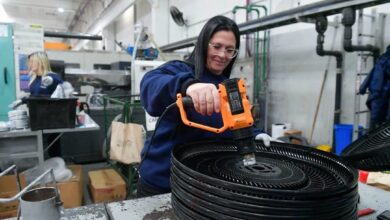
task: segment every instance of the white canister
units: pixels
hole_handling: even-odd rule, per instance
[[[283,136],[284,136],[284,132],[291,129],[291,124],[289,123],[274,123],[276,124],[272,124],[272,138],[276,139],[277,138]]]

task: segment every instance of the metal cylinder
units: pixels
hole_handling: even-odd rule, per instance
[[[22,195],[20,199],[21,215],[24,220],[56,220],[60,219],[60,205],[56,202],[59,200],[55,197],[58,196],[54,187],[43,187],[39,188],[33,189],[29,191]]]

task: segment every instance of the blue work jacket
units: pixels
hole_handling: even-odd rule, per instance
[[[45,81],[45,79],[42,83],[42,76],[37,76],[34,80],[30,85],[29,88],[31,96],[51,96],[59,84],[63,83],[63,81],[60,77],[60,76],[54,73],[49,73],[44,77],[48,77],[52,78]]]
[[[366,104],[370,110],[371,118],[371,125],[377,125],[389,120],[390,118],[389,97],[390,99],[390,46],[388,46],[386,52],[379,57],[370,73],[362,84],[359,90],[359,94],[365,94],[368,88],[369,94]]]
[[[159,125],[156,129],[152,143],[150,136],[146,141],[141,154],[142,161],[139,170],[142,181],[163,191],[170,191],[170,176],[171,154],[172,148],[177,145],[180,145],[185,143],[207,139],[219,140],[233,137],[232,133],[228,131],[218,134],[187,126],[182,123],[178,108],[175,107],[167,111],[160,120]],[[173,103],[177,100],[176,96],[181,90],[182,85],[187,81],[195,78],[194,67],[190,64],[180,61],[171,61],[145,74],[141,82],[141,102],[147,112],[153,116],[160,116],[165,111],[166,107]],[[191,121],[217,128],[222,127],[223,123],[220,113],[215,113],[210,116],[203,116],[190,108],[187,112],[188,119]],[[200,80],[203,83],[212,83],[217,85],[228,78],[223,75],[216,75],[206,70]],[[260,133],[259,128],[254,133]]]

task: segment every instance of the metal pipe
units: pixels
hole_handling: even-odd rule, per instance
[[[15,168],[16,168],[16,165],[12,165],[12,166],[8,168],[2,172],[0,173],[0,177],[5,175]]]
[[[14,196],[10,198],[0,198],[0,203],[4,203],[13,201],[17,199],[21,196],[27,191],[33,187],[39,181],[46,175],[51,172],[53,172],[53,169],[49,169],[39,176],[27,186],[17,194]],[[55,174],[51,175],[54,176],[54,175]]]
[[[324,42],[324,34],[327,28],[328,24],[327,18],[324,16],[320,16],[316,18],[316,30],[318,34],[317,41],[317,46],[316,51],[319,56],[333,56],[336,58],[337,64],[337,68],[341,68],[342,66],[342,62],[343,58],[342,57],[342,53],[339,51],[334,51],[324,50],[323,46]]]
[[[45,31],[44,34],[45,37],[49,37],[64,38],[80,39],[89,40],[101,40],[103,39],[102,36],[96,35],[78,33],[71,33],[59,32]]]
[[[285,11],[267,16],[238,25],[240,30],[240,35],[273,28],[291,24],[299,22],[305,18],[314,18],[317,16],[322,15],[327,16],[336,14],[341,13],[344,8],[351,7],[358,9],[382,4],[390,2],[390,0],[380,0],[382,1],[374,0],[325,0],[320,2],[309,4]],[[172,51],[193,46],[194,41],[196,41],[196,36],[191,38],[187,39],[166,45],[161,47],[161,50],[164,52]]]
[[[343,17],[342,19],[342,23],[344,26],[344,40],[343,42],[344,48],[347,52],[362,51],[368,51],[373,53],[373,59],[375,65],[376,61],[380,54],[380,50],[379,48],[369,44],[365,45],[353,45],[352,42],[352,27],[354,24],[356,20],[356,14],[354,9],[352,8],[344,8],[342,12]]]
[[[323,46],[325,37],[324,34],[325,33],[327,29],[328,23],[327,17],[323,16],[318,16],[316,19],[316,30],[318,34],[316,51],[319,56],[334,56],[336,59],[336,79],[335,98],[334,115],[333,124],[339,124],[340,122],[341,108],[341,102],[342,82],[342,69],[343,57],[341,52],[340,51],[336,51],[324,50]],[[335,135],[333,135],[333,144],[335,144]],[[314,126],[311,128],[314,129]],[[335,147],[332,148],[335,149]]]
[[[252,57],[252,54],[256,52],[255,51],[251,51],[250,42],[251,41],[250,36],[248,33],[246,36],[245,45],[246,49],[246,53],[247,57]],[[247,22],[248,21],[250,17],[249,9],[250,1],[252,0],[246,0],[245,6],[246,8],[246,18],[245,22]]]
[[[261,78],[259,75],[259,33],[257,32],[255,32],[255,43],[254,45],[255,49],[254,53],[255,53],[254,57],[255,61],[254,63],[255,67],[254,70],[255,74],[254,81],[254,93],[253,91],[254,103],[257,104],[258,104],[258,99],[254,97],[257,97],[256,92],[259,92],[260,89],[258,88],[261,88],[261,82],[262,84]],[[252,7],[248,6],[248,12],[255,11],[257,14],[258,19],[260,17],[260,13],[258,9],[250,8]]]
[[[257,31],[255,34],[254,53],[254,77],[253,79],[254,83],[253,90],[253,96],[256,97],[256,92],[258,92],[262,81],[260,76],[259,75],[259,62],[258,64],[259,56],[259,34]],[[254,10],[257,14],[257,18],[261,17],[260,16],[260,11],[257,9],[252,6],[254,5],[248,5],[246,6],[235,6],[232,11],[233,15],[235,15],[239,9],[243,9],[245,10],[247,14],[247,18],[248,18],[248,14]],[[247,51],[249,56],[252,56],[247,45],[246,47],[246,51]],[[246,40],[247,44],[249,38],[247,34]],[[258,100],[254,98],[255,104]]]
[[[234,19],[236,19],[236,15],[237,11],[242,9],[245,10],[246,14],[246,21],[248,21],[248,11],[249,9],[247,5],[245,6],[239,6],[237,5],[233,7],[232,11]],[[245,38],[245,48],[244,46],[245,58],[246,56],[250,57],[252,56],[249,46],[249,35],[247,34]]]
[[[264,84],[265,78],[265,73],[266,61],[267,53],[266,55],[267,49],[266,50],[267,40],[267,34],[265,29],[264,31],[263,36],[263,40],[262,57],[262,65],[261,76],[261,80],[260,80],[262,85]],[[267,7],[263,6],[264,5],[259,5],[251,4],[249,7],[250,9],[255,8],[261,8],[263,9],[265,14],[264,16],[268,16],[268,11]],[[264,88],[261,88],[261,90],[264,90]]]
[[[232,12],[234,15],[236,13],[238,9],[242,9],[247,10],[247,7],[245,6],[234,6]]]

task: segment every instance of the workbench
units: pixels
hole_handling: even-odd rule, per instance
[[[29,158],[38,158],[38,166],[42,167],[44,160],[44,152],[48,150],[56,140],[60,138],[64,133],[71,132],[82,132],[96,130],[100,129],[99,125],[94,122],[87,114],[86,116],[86,125],[79,127],[71,128],[51,129],[47,129],[32,131],[29,129],[15,130],[0,132],[0,161],[3,160],[9,159],[13,160]],[[57,137],[50,143],[46,146],[44,146],[43,141],[43,134],[51,134],[53,133],[58,133]],[[0,165],[7,165],[5,164],[0,164]],[[2,167],[5,169],[6,167]]]
[[[169,220],[174,219],[170,198],[171,194],[162,194],[162,195],[111,203],[103,204],[103,203],[69,209],[66,209],[61,220]],[[359,220],[376,220],[376,216],[385,210],[390,208],[389,204],[390,200],[390,192],[371,186],[359,183],[359,193],[361,197],[359,205],[358,204],[359,209],[372,208],[376,210],[375,212],[369,215],[359,218]]]
[[[42,130],[32,131],[29,129],[24,129],[22,130],[13,130],[4,132],[0,132],[0,161],[6,161],[8,160],[14,163],[16,162],[11,160],[23,159],[28,158],[38,158],[38,164],[42,165],[44,160],[43,137]],[[4,169],[14,164],[1,164]]]

